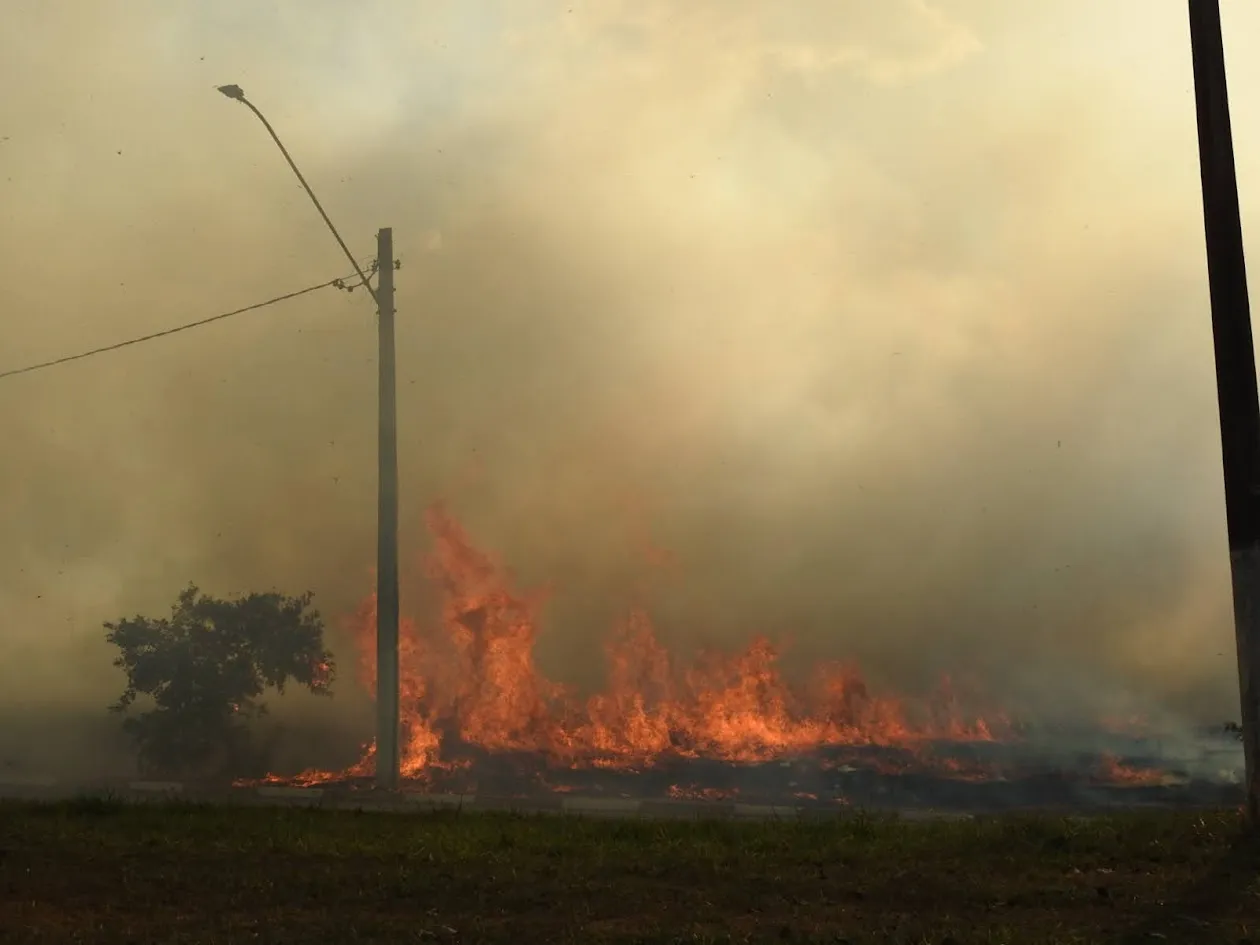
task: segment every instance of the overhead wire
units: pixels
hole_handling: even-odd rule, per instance
[[[346,284],[355,277],[366,278],[357,266],[356,273],[322,282],[237,309],[88,350],[17,368],[0,371],[0,379],[26,374],[128,347],[200,327],[296,298],[333,286],[348,292],[367,282]],[[369,273],[374,274],[377,268],[376,260],[372,260]]]

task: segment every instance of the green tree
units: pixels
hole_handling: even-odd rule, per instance
[[[318,612],[310,608],[312,594],[290,597],[274,593],[255,593],[229,600],[208,597],[192,584],[180,593],[169,618],[134,617],[104,624],[108,641],[120,651],[113,664],[127,674],[127,688],[110,710],[124,714],[134,711],[138,697],[149,696],[153,707],[128,716],[122,724],[137,746],[141,769],[150,775],[211,777],[257,775],[266,762],[251,739],[250,722],[267,710],[260,700],[268,688],[282,694],[290,681],[317,694],[329,694],[335,671],[332,654],[324,645],[324,625]]]

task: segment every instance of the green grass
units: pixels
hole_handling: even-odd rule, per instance
[[[818,822],[778,823],[612,821],[458,813],[412,815],[284,808],[164,806],[85,801],[52,805],[0,803],[0,941],[39,943],[289,943],[347,945],[359,942],[576,943],[864,942],[945,943],[1260,942],[1260,850],[1243,840],[1235,813],[1146,813],[1081,820],[1058,817],[1006,817],[970,822],[903,823],[859,816]]]

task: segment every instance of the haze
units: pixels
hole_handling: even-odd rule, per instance
[[[7,0],[0,49],[1,371],[219,313],[345,274],[349,268],[260,124],[213,87],[238,82],[274,124],[355,253],[371,257],[378,227],[394,227],[398,272],[400,466],[403,480],[404,610],[416,605],[423,508],[442,499],[529,584],[555,585],[538,658],[553,677],[596,685],[603,636],[647,582],[662,634],[675,648],[741,643],[756,631],[791,640],[792,659],[857,658],[878,681],[914,690],[947,669],[971,675],[1002,698],[1043,708],[1163,712],[1212,722],[1236,717],[1236,690],[1186,10],[1179,0],[756,2],[750,0],[505,2],[206,2]],[[375,547],[375,332],[371,300],[331,289],[204,328],[0,383],[0,648],[5,731],[32,733],[51,712],[96,720],[122,687],[99,625],[126,613],[161,613],[189,579],[211,592],[311,589],[332,623],[371,590]],[[1260,218],[1260,8],[1224,3],[1238,162],[1248,234]],[[346,646],[339,698],[312,710],[328,725],[365,722]],[[646,564],[647,544],[673,553],[664,572]]]

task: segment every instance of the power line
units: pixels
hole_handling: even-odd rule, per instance
[[[357,285],[346,285],[347,280],[361,274],[361,270],[350,276],[337,278],[281,295],[238,309],[108,345],[24,367],[0,372],[0,379],[36,371],[101,354],[171,335],[239,315],[254,311],[326,288],[335,287],[351,292]],[[372,272],[377,267],[373,261]]]

